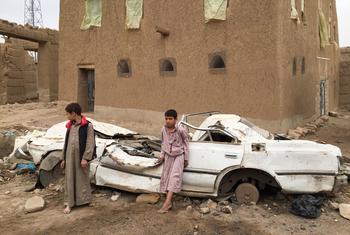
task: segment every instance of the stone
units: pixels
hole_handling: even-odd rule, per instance
[[[7,191],[6,190],[5,195],[7,195],[11,194],[11,191]]]
[[[233,211],[232,207],[228,205],[228,206],[221,207],[223,208],[221,209],[223,213],[230,214],[234,213],[233,212]]]
[[[329,207],[334,210],[338,210],[339,208],[339,204],[335,202],[329,202]]]
[[[318,119],[320,119],[324,122],[328,122],[329,121],[329,117],[325,115],[322,116]]]
[[[23,191],[26,192],[30,192],[35,190],[35,184],[25,187]]]
[[[309,132],[310,131],[306,128],[302,127],[297,127],[296,130],[297,131],[303,136],[307,135]]]
[[[313,123],[307,123],[306,126],[307,127],[311,129],[315,129],[316,130],[317,129],[317,125]]]
[[[273,201],[272,206],[277,207],[278,207],[278,204],[274,202]]]
[[[211,210],[215,210],[217,208],[218,204],[210,199],[208,199],[203,205],[203,207],[207,207]]]
[[[192,202],[190,198],[189,197],[185,197],[183,201],[184,201],[184,203],[188,205],[192,204]]]
[[[136,200],[137,203],[143,203],[152,204],[156,204],[160,199],[160,195],[156,193],[151,193],[153,194],[142,194],[137,197]]]
[[[59,192],[63,193],[64,191],[64,187],[62,185],[58,185],[55,187],[55,191],[58,192]]]
[[[4,160],[2,159],[0,159],[0,165],[3,165],[4,164]]]
[[[111,201],[117,201],[121,195],[121,193],[117,192],[112,196],[111,197]]]
[[[343,204],[339,204],[339,207],[340,215],[345,218],[349,220],[350,220],[350,204],[346,204],[342,203]]]
[[[217,211],[213,211],[211,214],[214,216],[219,216],[220,214],[221,213]]]
[[[25,212],[30,213],[39,211],[44,209],[45,205],[45,202],[43,198],[39,196],[35,196],[30,198],[26,201],[24,209],[25,209]]]
[[[42,190],[40,189],[35,189],[34,192],[36,194],[40,194]]]
[[[195,225],[194,227],[194,231],[195,229],[196,231],[199,229],[199,225]]]
[[[324,122],[321,118],[318,119],[314,121],[316,122],[313,122],[318,126],[316,127],[320,127],[323,126]]]
[[[293,129],[287,131],[289,132],[287,133],[288,137],[290,137],[292,139],[299,139],[301,136],[300,132],[299,132],[295,130],[291,130]]]
[[[202,207],[201,206],[200,211],[202,214],[206,214],[210,213],[210,209],[207,207]]]
[[[331,111],[327,114],[331,117],[338,117],[339,116],[337,112],[333,111]]]
[[[17,166],[17,163],[13,163],[10,167],[10,170],[15,170]]]
[[[190,205],[186,207],[186,212],[191,213],[193,212],[193,207]]]
[[[220,206],[224,206],[229,205],[229,202],[227,201],[222,201],[218,202],[218,205]]]

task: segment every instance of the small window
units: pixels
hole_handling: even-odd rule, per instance
[[[304,74],[305,74],[306,70],[305,57],[302,57],[301,62],[301,73]]]
[[[130,61],[127,59],[123,59],[119,60],[117,67],[118,75],[121,77],[130,77],[131,75],[131,70]]]
[[[160,74],[163,76],[175,76],[176,74],[176,60],[173,58],[164,58],[166,59],[161,59],[159,62],[160,70]]]
[[[297,59],[295,56],[293,59],[292,72],[293,76],[296,76],[297,72]]]
[[[209,55],[209,70],[212,72],[224,72],[226,67],[225,61],[225,57],[224,53],[220,52],[222,53],[214,53]]]

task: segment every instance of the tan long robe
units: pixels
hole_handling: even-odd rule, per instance
[[[79,149],[79,132],[80,124],[73,124],[70,129],[66,153],[65,180],[64,205],[71,207],[87,204],[91,203],[91,190],[89,176],[89,165],[85,168],[81,168],[81,163]],[[95,141],[94,136],[94,132],[93,127],[91,123],[89,123],[87,136],[86,149],[82,159],[91,160],[93,154]]]

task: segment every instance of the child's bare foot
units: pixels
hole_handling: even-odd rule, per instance
[[[66,206],[63,212],[65,213],[63,214],[69,214],[71,212],[71,208],[68,206]]]
[[[158,210],[158,213],[164,214],[169,212],[172,208],[172,204],[166,205],[165,203],[162,208]]]

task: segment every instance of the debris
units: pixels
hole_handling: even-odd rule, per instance
[[[302,127],[298,127],[297,126],[296,131],[300,132],[302,136],[304,136],[308,134],[309,133],[309,129]]]
[[[334,210],[338,210],[339,208],[339,203],[333,202],[329,202],[329,207]]]
[[[349,220],[350,220],[350,204],[339,204],[339,207],[340,215],[345,218]]]
[[[11,170],[15,170],[17,166],[17,163],[13,163],[10,167],[9,169]]]
[[[184,199],[184,203],[187,205],[188,205],[192,204],[191,199],[189,197],[185,197]]]
[[[55,191],[58,192],[59,192],[63,193],[64,191],[64,187],[62,185],[58,185],[55,187]]]
[[[111,197],[111,201],[117,201],[121,195],[121,193],[119,192],[115,192],[113,196]]]
[[[340,115],[338,113],[334,111],[331,111],[327,114],[331,117],[337,117]]]
[[[142,194],[137,197],[136,200],[137,203],[141,203],[156,204],[160,199],[160,195],[156,193],[151,193],[153,194]]]
[[[207,207],[202,207],[201,206],[200,211],[202,214],[206,214],[210,213],[210,209]]]
[[[95,196],[97,198],[103,197],[107,195],[106,194],[100,193],[96,193]]]
[[[211,210],[215,210],[216,209],[218,204],[210,199],[209,199],[204,203],[203,203],[201,207],[207,207]]]
[[[299,139],[301,137],[301,133],[295,130],[291,130],[293,129],[290,130],[289,129],[287,134],[289,138],[294,139]]]
[[[318,119],[320,119],[324,122],[328,122],[329,121],[329,117],[325,115],[322,116]]]
[[[317,218],[319,217],[321,213],[321,209],[320,208],[323,203],[324,199],[320,197],[317,198],[311,195],[303,195],[293,200],[290,206],[289,211],[293,214],[303,217],[308,218]]]
[[[193,212],[193,207],[190,205],[186,207],[186,212],[191,213]]]
[[[37,194],[41,193],[41,189],[36,189],[35,188],[34,193]]]
[[[233,212],[233,210],[231,206],[227,205],[228,206],[224,206],[221,210],[222,212],[228,214],[232,214]]]
[[[36,171],[36,167],[34,163],[28,163],[26,164],[16,164],[16,168],[14,168],[21,171],[19,172],[24,172],[22,173],[27,172],[34,173]]]
[[[43,209],[44,209],[45,203],[44,199],[43,198],[38,196],[33,196],[35,197],[30,198],[26,201],[24,209],[25,209],[25,212],[29,213],[39,211]]]
[[[27,192],[29,192],[34,191],[36,186],[35,185],[35,184],[28,186],[22,191]]]
[[[218,202],[218,205],[220,206],[224,206],[229,205],[229,202],[227,201],[222,201]]]

